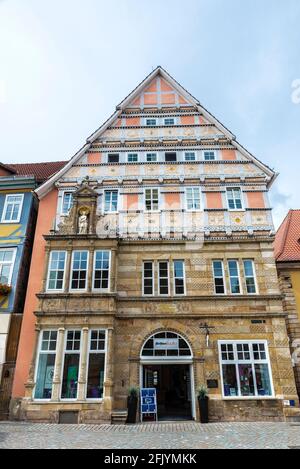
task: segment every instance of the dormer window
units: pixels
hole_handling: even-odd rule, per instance
[[[119,163],[119,154],[117,153],[111,153],[110,155],[109,153],[107,159],[108,163]]]

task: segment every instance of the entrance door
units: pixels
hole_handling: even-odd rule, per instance
[[[146,388],[156,388],[157,394],[158,414],[158,418],[167,420],[188,419],[192,419],[191,387],[190,370],[190,365],[180,364],[165,364],[161,365],[143,365],[143,386]]]

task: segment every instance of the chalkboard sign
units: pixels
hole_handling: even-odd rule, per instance
[[[146,414],[154,414],[157,421],[157,404],[156,389],[154,388],[142,388],[141,391],[140,396],[141,408],[141,421],[143,421],[143,416]]]

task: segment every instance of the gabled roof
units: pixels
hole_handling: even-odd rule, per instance
[[[159,65],[116,107],[116,111],[112,114],[108,120],[92,134],[88,138],[85,145],[71,158],[65,166],[52,177],[38,188],[36,192],[39,198],[47,194],[55,183],[58,180],[89,150],[94,141],[100,137],[115,121],[119,117],[123,111],[134,99],[155,77],[159,75],[173,87],[193,106],[211,122],[229,139],[232,145],[242,153],[245,157],[251,161],[263,171],[269,179],[268,185],[271,185],[277,176],[275,172],[256,158],[241,145],[236,141],[236,137],[218,120],[194,97],[183,87],[167,72]]]
[[[67,161],[58,161],[54,162],[29,163],[19,164],[13,164],[9,166],[19,175],[27,176],[31,175],[35,177],[37,182],[41,183],[45,181],[64,167]]]
[[[277,262],[289,262],[300,261],[300,210],[290,210],[288,214],[279,228],[276,234],[274,246],[275,257]]]

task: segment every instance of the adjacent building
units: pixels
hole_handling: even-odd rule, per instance
[[[88,423],[126,418],[126,400],[129,386],[157,388],[159,418],[198,418],[197,390],[201,384],[209,387],[211,420],[284,420],[286,413],[285,405],[298,402],[286,324],[273,252],[274,230],[268,192],[277,175],[238,143],[235,136],[162,68],[158,67],[118,105],[113,115],[89,137],[83,148],[53,177],[49,179],[35,191],[40,203],[11,406],[11,418],[52,422],[76,421]]]
[[[39,185],[61,168],[64,163],[52,163],[7,165],[0,164],[0,419],[7,418],[11,393],[20,331],[27,284],[38,205],[37,199],[33,192]]]
[[[283,296],[284,311],[286,311],[287,317],[287,324],[290,341],[291,351],[293,355],[293,360],[295,376],[298,394],[300,397],[300,210],[290,210],[288,214],[277,232],[274,247],[280,285]]]

